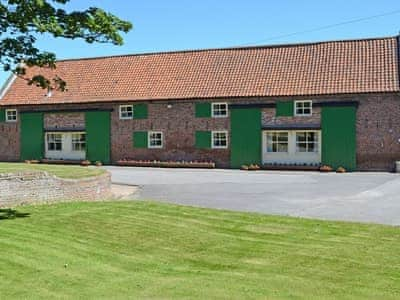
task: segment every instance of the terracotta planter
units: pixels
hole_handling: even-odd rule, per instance
[[[85,166],[85,167],[90,165],[92,163],[90,161],[87,160],[81,161],[80,165],[81,163],[81,166]]]

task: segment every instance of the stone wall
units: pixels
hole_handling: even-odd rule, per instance
[[[87,201],[94,200],[105,199],[111,197],[111,178],[109,173],[104,174],[96,177],[92,177],[81,179],[63,179],[50,175],[46,172],[32,171],[26,171],[7,174],[0,174],[0,206],[12,206],[21,204],[62,201],[75,200]]]

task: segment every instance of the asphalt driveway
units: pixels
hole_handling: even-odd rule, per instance
[[[247,172],[236,170],[216,170],[168,169],[121,167],[110,166],[106,168],[111,172],[113,183],[136,185],[141,187],[134,197],[142,199],[149,199],[187,205],[224,209],[316,218],[379,223],[394,225],[400,225],[400,178],[399,174],[379,173],[356,173],[338,174],[334,173],[324,174],[316,172],[286,172],[267,171]]]

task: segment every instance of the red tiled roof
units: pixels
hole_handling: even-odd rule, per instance
[[[396,37],[358,40],[324,42],[316,43],[258,47],[201,50],[94,58],[65,60],[57,62],[57,69],[53,71],[36,68],[28,69],[28,75],[40,74],[51,77],[56,74],[67,82],[68,92],[53,92],[52,97],[45,97],[45,90],[32,86],[28,86],[24,80],[16,79],[0,101],[4,105],[62,103],[80,103],[87,102],[137,100],[236,97],[269,96],[288,96],[385,92],[399,92],[398,55],[398,43]]]

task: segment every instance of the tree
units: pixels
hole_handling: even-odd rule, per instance
[[[111,43],[117,45],[123,45],[122,32],[127,33],[132,27],[131,23],[120,19],[114,15],[96,7],[91,7],[85,10],[68,12],[63,8],[71,0],[0,0],[0,63],[4,71],[11,71],[16,75],[25,79],[30,84],[49,89],[66,90],[66,83],[60,77],[48,78],[38,74],[30,78],[26,77],[26,68],[35,66],[56,69],[56,54],[38,49],[35,45],[38,34],[49,34],[55,38],[81,39],[89,43]]]

